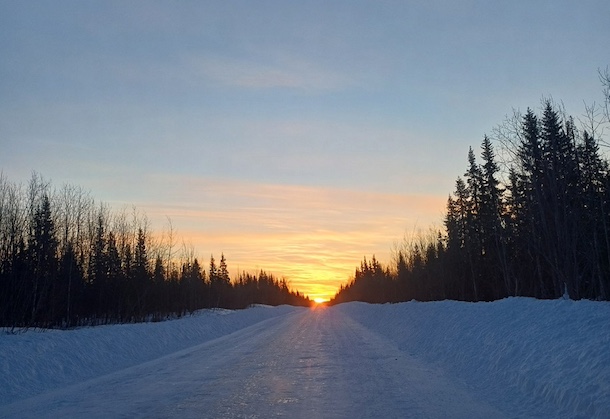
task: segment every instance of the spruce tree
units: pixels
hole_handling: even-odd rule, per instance
[[[30,324],[34,325],[40,322],[49,322],[48,313],[50,301],[49,300],[51,288],[56,277],[58,267],[57,254],[57,248],[58,246],[55,229],[55,225],[52,217],[50,201],[48,196],[45,192],[38,207],[35,211],[32,223],[32,228],[28,244],[28,250],[32,273],[31,279],[32,283],[31,290],[30,317]]]

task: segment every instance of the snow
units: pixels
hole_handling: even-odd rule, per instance
[[[160,357],[228,334],[264,320],[293,311],[294,307],[282,306],[272,309],[257,307],[242,311],[234,311],[218,309],[198,311],[195,315],[163,322],[100,326],[63,331],[57,330],[36,331],[30,330],[22,334],[0,336],[0,406],[10,402],[35,395],[52,389],[106,374]]]
[[[28,331],[17,335],[0,334],[0,417],[432,417],[499,417],[609,417],[610,407],[610,304],[602,302],[513,298],[490,303],[437,302],[376,305],[349,303],[327,308],[255,307],[240,311],[203,311],[193,316],[167,322],[93,327],[66,331]]]
[[[339,308],[349,316],[394,342],[398,347],[431,365],[437,366],[468,384],[471,388],[512,417],[610,417],[610,304],[602,302],[560,300],[544,301],[522,298],[511,298],[491,303],[435,302],[426,303],[414,302],[392,305],[371,305],[352,303]]]

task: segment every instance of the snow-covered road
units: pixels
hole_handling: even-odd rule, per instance
[[[504,415],[473,394],[462,384],[444,376],[442,372],[413,358],[389,341],[370,331],[338,310],[321,308],[314,310],[301,310],[272,318],[212,341],[148,362],[81,383],[26,399],[3,407],[3,417],[178,417],[182,418],[225,417],[267,418],[276,416],[312,418],[329,417],[390,417],[445,418],[503,417]]]

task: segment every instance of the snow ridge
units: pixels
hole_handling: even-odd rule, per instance
[[[282,315],[299,309],[288,306],[281,306],[276,308],[258,307],[238,311],[220,310],[201,310],[190,316],[164,322],[109,325],[66,330],[29,331],[14,335],[6,334],[0,335],[0,406],[54,389],[103,375],[158,358],[165,355],[212,340],[276,316]]]
[[[544,301],[524,298],[511,298],[489,303],[470,303],[450,301],[421,303],[413,302],[390,305],[372,305],[361,303],[340,304],[337,308],[362,324],[396,343],[398,347],[416,357],[438,366],[484,394],[490,402],[517,417],[606,417],[610,411],[610,305],[606,302],[551,300]],[[513,411],[517,405],[521,410]]]

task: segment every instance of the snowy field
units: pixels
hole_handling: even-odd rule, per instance
[[[610,303],[583,301],[539,301],[522,298],[512,298],[492,303],[416,302],[388,305],[349,303],[330,308],[258,307],[240,311],[203,311],[191,317],[159,323],[105,326],[65,331],[28,331],[17,335],[0,334],[0,417],[178,417],[182,418],[217,417],[321,417],[508,418],[610,417]]]

